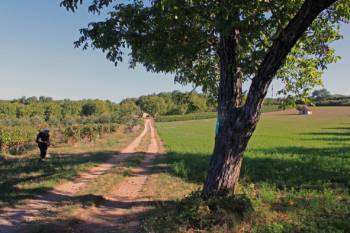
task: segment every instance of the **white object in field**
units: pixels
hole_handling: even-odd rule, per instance
[[[312,111],[305,105],[301,107],[297,107],[297,111],[298,110],[300,115],[312,115]]]
[[[142,118],[149,118],[150,116],[150,114],[149,113],[145,113],[145,111],[142,115]]]

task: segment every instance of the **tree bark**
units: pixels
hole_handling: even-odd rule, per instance
[[[225,196],[234,194],[239,178],[244,152],[260,118],[262,104],[273,78],[289,53],[298,40],[321,12],[337,0],[306,0],[299,11],[286,27],[279,35],[271,47],[268,51],[253,80],[249,90],[246,103],[242,106],[241,98],[242,90],[242,80],[236,59],[239,31],[233,29],[230,35],[221,35],[219,52],[220,62],[220,80],[218,102],[218,117],[220,124],[218,132],[215,139],[215,145],[203,191],[203,196],[207,197],[211,195],[221,195]]]
[[[222,33],[220,37],[220,48],[219,52],[220,62],[220,80],[218,102],[218,113],[219,125],[218,134],[215,140],[215,146],[203,192],[205,196],[212,194],[216,194],[225,195],[232,192],[238,180],[244,151],[248,142],[249,138],[243,129],[239,116],[241,111],[242,99],[242,80],[241,73],[236,60],[236,54],[239,32],[237,29],[232,29],[229,35]]]

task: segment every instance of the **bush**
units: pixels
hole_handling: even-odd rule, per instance
[[[183,200],[174,202],[163,203],[159,203],[155,209],[151,211],[143,224],[143,227],[146,232],[198,232],[237,232],[241,222],[253,212],[253,208],[249,199],[245,195],[238,196],[224,197],[214,196],[205,200],[201,197],[199,192],[195,192]]]
[[[97,137],[96,127],[93,125],[83,125],[80,130],[80,138],[83,139],[87,139],[91,142],[95,140]]]
[[[0,150],[3,151],[12,150],[16,148],[20,147],[33,142],[35,138],[37,132],[33,128],[27,127],[26,128],[20,127],[1,127],[0,130]]]
[[[83,139],[86,139],[91,142],[104,135],[105,134],[109,134],[117,131],[119,125],[115,124],[77,124],[75,125],[69,126],[64,129],[63,133],[65,140],[65,142],[70,142],[74,143],[79,141]]]
[[[63,133],[64,134],[65,142],[75,142],[79,141],[80,137],[80,125],[74,125],[66,127]]]

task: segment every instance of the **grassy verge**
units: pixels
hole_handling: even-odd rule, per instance
[[[6,156],[0,163],[0,207],[16,204],[20,200],[31,198],[50,189],[59,183],[72,178],[81,172],[85,171],[94,166],[109,159],[112,155],[116,153],[132,139],[138,132],[125,134],[125,131],[121,128],[118,132],[98,140],[94,144],[66,145],[60,145],[49,149],[50,157],[47,161],[42,162],[38,162],[38,158],[37,151],[32,151],[22,156]]]
[[[251,203],[252,211],[242,217],[238,222],[240,232],[268,233],[291,232],[325,232],[329,233],[342,232],[350,232],[350,121],[349,116],[350,108],[336,108],[314,108],[313,116],[300,116],[291,111],[271,113],[264,115],[250,143],[242,167],[239,194],[249,199],[246,203]],[[146,229],[150,229],[154,232],[234,232],[234,227],[230,219],[237,219],[236,215],[245,212],[240,210],[232,212],[202,200],[196,201],[196,195],[189,195],[195,188],[200,188],[206,175],[206,171],[213,146],[215,120],[200,120],[199,121],[158,123],[157,127],[161,137],[164,141],[168,152],[161,161],[161,170],[155,171],[153,183],[162,183],[161,190],[155,191],[163,194],[162,201],[146,219],[144,225]],[[184,190],[178,196],[169,194],[175,185],[180,185]],[[235,207],[238,200],[232,202],[228,199],[222,202]],[[182,200],[178,198],[185,194],[190,196]],[[222,221],[215,220],[215,216],[221,216]]]

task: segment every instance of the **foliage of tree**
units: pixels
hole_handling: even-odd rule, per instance
[[[327,89],[323,88],[325,89],[316,90],[312,92],[311,96],[313,99],[320,100],[324,100],[331,97],[331,94]]]
[[[203,192],[205,196],[213,194],[227,195],[232,193],[238,182],[244,152],[260,118],[262,104],[273,79],[278,78],[285,84],[285,88],[280,92],[286,95],[295,95],[300,98],[307,95],[313,87],[320,84],[322,75],[328,64],[335,62],[338,58],[330,44],[341,38],[340,24],[349,22],[350,12],[350,0],[284,0],[268,1],[254,0],[250,1],[232,0],[164,0],[144,1],[138,0],[122,3],[116,0],[92,0],[88,8],[91,13],[100,13],[104,8],[112,9],[107,18],[103,21],[90,23],[88,27],[80,30],[81,36],[75,44],[85,49],[90,46],[106,53],[107,58],[116,64],[123,60],[126,47],[130,48],[130,66],[134,67],[140,62],[148,71],[158,72],[175,73],[175,80],[181,83],[192,83],[196,86],[201,86],[204,92],[209,92],[218,98],[218,109],[219,129]],[[74,12],[84,0],[63,0],[61,5]],[[242,82],[251,80],[246,102],[242,101]]]
[[[138,98],[130,99],[123,100],[121,103],[128,101],[131,101],[135,103],[140,107],[143,112],[147,112],[154,116],[161,115],[180,115],[193,113],[200,112],[212,111],[216,111],[216,103],[210,99],[207,95],[194,92],[186,92],[175,91],[171,92],[162,92],[158,94],[143,96]]]
[[[138,101],[138,105],[146,112],[150,114],[155,117],[160,114],[161,114],[165,113],[166,109],[166,104],[163,98],[156,96],[142,96],[144,97],[140,97]]]
[[[82,106],[81,114],[84,116],[89,116],[99,114],[106,111],[107,106],[106,105],[107,103],[103,101],[99,100],[95,100],[93,101],[89,101]]]
[[[191,93],[188,97],[189,106],[188,109],[189,112],[205,112],[207,109],[206,105],[207,106],[205,98],[201,98],[200,96],[193,93]]]

